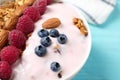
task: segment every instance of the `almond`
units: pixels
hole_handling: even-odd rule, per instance
[[[0,29],[0,49],[1,49],[7,44],[8,38],[8,33],[10,33],[6,30]]]
[[[20,16],[22,15],[24,11],[28,6],[25,4],[24,5],[17,7],[15,11],[15,15]]]
[[[33,4],[35,0],[25,0],[24,3],[24,4],[31,5]]]
[[[61,21],[57,18],[51,18],[47,20],[42,24],[42,26],[43,28],[48,29],[57,28],[59,25],[60,27]]]
[[[5,22],[5,27],[4,25],[3,29],[10,30],[14,29],[17,23],[18,19],[18,17],[16,16],[14,16],[10,18]]]

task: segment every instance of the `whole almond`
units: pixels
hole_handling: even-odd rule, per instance
[[[51,18],[47,20],[46,20],[42,25],[43,28],[48,29],[56,28],[56,27],[60,26],[61,22],[58,18]]]
[[[24,11],[28,6],[25,4],[23,5],[22,5],[16,8],[15,13],[15,15],[20,16],[22,15]]]
[[[24,4],[31,5],[33,4],[35,0],[25,0],[24,3]]]
[[[0,29],[0,50],[7,44],[8,38],[8,33],[10,33],[6,30]]]
[[[18,17],[16,16],[14,16],[10,18],[5,22],[5,27],[4,25],[3,29],[10,30],[14,29],[17,23],[18,19]]]

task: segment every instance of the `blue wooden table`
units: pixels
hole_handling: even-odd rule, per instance
[[[81,71],[75,76],[73,80],[120,80],[120,0],[118,0],[117,3],[117,4],[114,11],[108,19],[103,25],[98,26],[90,25],[90,27],[92,34],[92,49],[89,57],[86,63],[83,67]]]

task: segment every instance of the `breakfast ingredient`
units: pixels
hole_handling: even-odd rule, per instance
[[[35,50],[35,54],[39,56],[40,57],[41,57],[45,56],[47,51],[46,49],[47,48],[41,45],[40,45],[36,47]]]
[[[27,34],[31,33],[34,29],[34,23],[30,17],[26,15],[24,15],[20,17],[17,24],[16,29],[21,31],[25,34]]]
[[[17,61],[19,57],[20,54],[18,49],[16,47],[12,46],[6,46],[8,47],[4,47],[1,51],[0,54],[1,54],[0,58],[1,56],[1,61],[6,61],[11,65]]]
[[[59,37],[59,33],[58,30],[54,29],[51,29],[50,32],[50,36],[54,38],[55,37]]]
[[[17,30],[12,30],[9,34],[8,41],[9,39],[9,44],[14,46],[20,49],[23,49],[25,47],[26,37],[25,36],[21,31]]]
[[[50,38],[51,37],[43,37],[41,40],[41,44],[46,47],[50,46],[52,42]]]
[[[6,45],[8,40],[8,36],[9,32],[6,30],[0,29],[0,50]]]
[[[24,12],[24,15],[27,15],[35,22],[40,19],[40,14],[38,8],[36,7],[31,6],[31,7],[26,8]]]
[[[67,36],[64,34],[60,34],[58,38],[57,39],[60,44],[65,44],[67,41]]]
[[[47,5],[48,5],[52,3],[52,0],[47,0]]]
[[[42,26],[43,28],[48,29],[56,28],[60,26],[61,22],[58,18],[51,18],[47,20],[42,24]]]
[[[5,61],[0,61],[0,79],[5,80],[9,80],[10,77],[12,73],[12,69],[10,65]]]
[[[39,37],[41,37],[41,38],[49,36],[49,32],[47,30],[43,29],[41,29],[38,33]]]
[[[11,30],[15,28],[16,25],[18,20],[18,16],[15,15],[11,17],[5,22],[5,26],[2,28],[6,30]]]
[[[24,4],[23,5],[16,7],[15,14],[15,15],[20,16],[22,15],[24,11],[28,6],[29,5]]]
[[[27,4],[28,5],[32,5],[33,4],[35,0],[16,0],[14,1],[18,3],[16,4],[22,5]]]
[[[79,30],[80,28],[81,33],[86,36],[88,35],[88,31],[85,26],[82,20],[78,18],[73,18],[73,21],[74,25],[78,27]]]
[[[34,6],[38,8],[41,15],[44,14],[45,10],[46,12],[47,0],[36,0],[33,5]]]
[[[59,63],[57,62],[52,62],[50,66],[50,67],[53,72],[57,72],[60,71],[61,67]]]

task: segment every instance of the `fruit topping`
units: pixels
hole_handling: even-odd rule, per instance
[[[13,30],[9,33],[8,40],[9,40],[9,44],[14,46],[20,49],[23,49],[25,47],[26,37],[25,36],[21,31],[17,30]]]
[[[49,32],[47,30],[43,29],[41,29],[38,33],[38,34],[41,38],[49,36]]]
[[[57,39],[60,44],[65,44],[67,41],[67,36],[64,34],[60,34],[58,38]]]
[[[44,14],[45,10],[46,12],[47,0],[36,0],[33,5],[34,6],[38,8],[41,15]]]
[[[12,69],[10,65],[5,61],[0,61],[0,79],[3,80],[9,80],[10,77],[12,73]]]
[[[12,46],[6,46],[8,47],[4,47],[1,51],[0,54],[1,54],[0,58],[1,56],[1,61],[6,61],[11,65],[16,62],[19,57],[20,54],[18,49],[16,47]]]
[[[50,5],[52,2],[52,0],[47,0],[47,5]]]
[[[35,49],[35,54],[39,56],[40,57],[41,57],[45,56],[47,51],[46,49],[47,48],[41,45],[39,47],[38,45]]]
[[[53,37],[59,37],[59,33],[58,30],[54,29],[50,30],[50,36]]]
[[[27,15],[35,22],[40,19],[40,14],[38,8],[36,7],[31,6],[31,7],[26,8],[24,12],[24,15]]]
[[[16,29],[21,31],[26,34],[27,34],[31,33],[34,29],[34,23],[30,17],[26,15],[24,15],[20,17],[17,24]]]
[[[50,38],[48,37],[43,37],[41,40],[41,44],[46,47],[50,46],[52,42]]]
[[[57,62],[52,62],[50,66],[50,67],[53,72],[57,72],[60,71],[61,67],[59,63]]]

